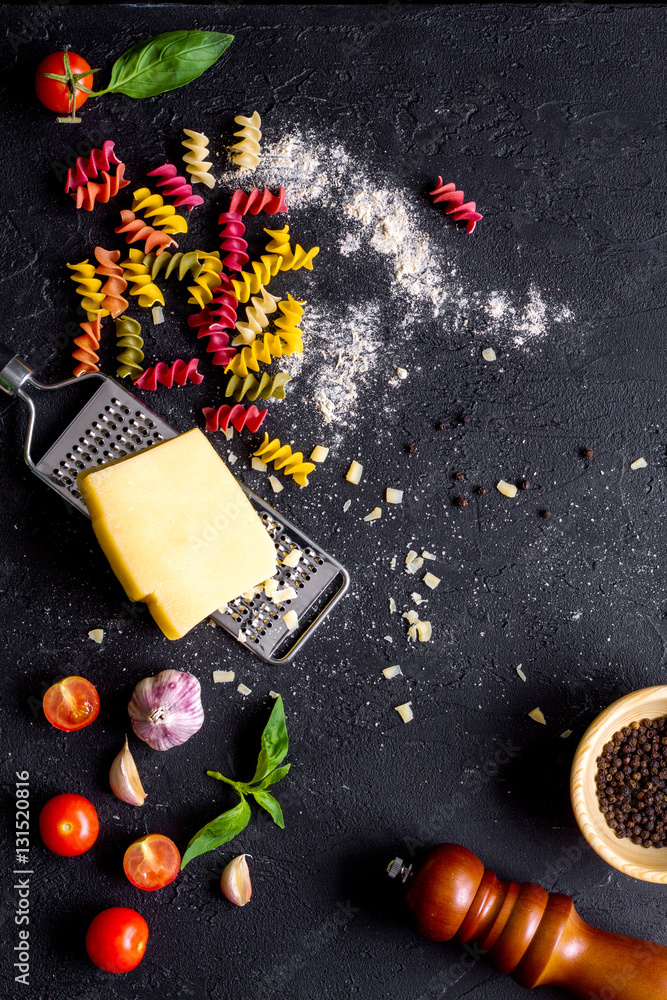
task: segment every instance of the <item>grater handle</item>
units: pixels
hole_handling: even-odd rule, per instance
[[[32,370],[16,356],[14,352],[4,344],[0,343],[0,389],[11,396],[16,396],[24,382],[31,376]]]

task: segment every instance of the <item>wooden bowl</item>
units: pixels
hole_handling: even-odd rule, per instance
[[[667,848],[643,847],[626,838],[618,838],[608,825],[598,803],[595,780],[597,771],[597,759],[603,747],[615,733],[632,722],[667,716],[667,686],[655,686],[633,692],[616,701],[600,714],[587,729],[578,746],[573,761],[570,783],[571,799],[575,817],[584,836],[592,848],[608,863],[627,875],[646,881],[667,884]]]

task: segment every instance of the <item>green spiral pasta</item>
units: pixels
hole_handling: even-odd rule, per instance
[[[176,270],[178,279],[182,281],[186,274],[190,273],[196,279],[201,273],[204,267],[204,261],[199,251],[191,251],[187,253],[178,253],[172,254],[167,251],[163,251],[157,254],[151,253],[146,255],[143,262],[148,268],[153,280],[158,276],[160,272],[164,270],[164,277],[169,278]]]
[[[259,380],[252,375],[241,377],[235,374],[231,376],[227,384],[225,392],[226,397],[232,396],[238,403],[247,396],[248,400],[253,401],[259,397],[265,400],[271,398],[285,399],[285,385],[292,379],[286,372],[279,372],[272,376],[264,372]]]
[[[144,358],[143,347],[144,343],[141,335],[141,324],[136,320],[124,315],[116,319],[116,327],[117,347],[122,349],[121,353],[117,355],[118,366],[116,370],[116,375],[121,378],[130,376],[134,382],[143,372],[141,364]]]

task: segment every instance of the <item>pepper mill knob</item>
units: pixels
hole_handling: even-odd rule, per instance
[[[552,893],[533,883],[501,882],[470,850],[455,844],[442,844],[432,849],[422,864],[414,872],[397,857],[387,868],[391,877],[411,878],[405,899],[421,934],[432,941],[458,940],[462,944],[477,940],[486,958],[497,970],[512,974],[516,981],[528,988],[548,984],[564,987],[585,1000],[662,1000],[667,997],[667,947],[596,929],[581,920],[569,896]]]

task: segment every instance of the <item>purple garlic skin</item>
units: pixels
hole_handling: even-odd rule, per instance
[[[139,682],[135,688],[128,709],[135,734],[155,750],[167,750],[186,741],[200,729],[204,721],[204,713],[201,701],[201,688],[198,679],[188,672],[167,669],[152,677],[148,677]]]

